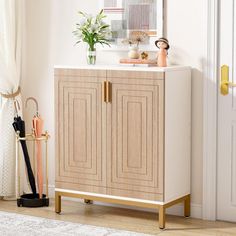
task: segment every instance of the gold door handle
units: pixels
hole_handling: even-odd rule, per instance
[[[107,81],[106,90],[107,91],[106,94],[106,99],[107,103],[111,102],[112,100],[112,93],[111,95],[112,86],[111,82]]]
[[[106,102],[107,102],[107,81],[104,81],[103,84],[103,101]]]
[[[111,102],[112,99],[110,98],[112,97],[111,90],[111,83],[108,81],[104,81],[103,84],[103,101],[107,103]]]
[[[227,95],[229,92],[229,87],[236,87],[236,84],[231,82],[229,82],[229,67],[227,65],[223,65],[222,67],[221,65],[221,81],[220,86],[221,94],[223,95]]]

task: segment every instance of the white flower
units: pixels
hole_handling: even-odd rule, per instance
[[[83,41],[93,46],[98,43],[105,44],[109,44],[109,39],[113,38],[112,37],[111,31],[109,30],[109,26],[106,22],[101,19],[105,16],[103,16],[101,11],[98,15],[93,17],[91,14],[87,14],[82,12],[78,12],[81,16],[79,24],[76,24],[76,28],[73,32],[77,39],[77,43]]]
[[[96,18],[92,18],[91,21],[91,25],[97,24],[96,23]]]
[[[84,16],[83,18],[80,19],[80,23],[79,23],[82,27],[86,24],[87,20]]]
[[[99,22],[101,26],[107,25],[106,24],[106,22],[102,20]]]
[[[93,15],[91,14],[87,14],[86,18],[87,16],[87,20],[92,20],[93,19]]]
[[[95,24],[91,25],[91,29],[90,27],[91,32],[97,33],[99,28],[99,25],[98,24]]]

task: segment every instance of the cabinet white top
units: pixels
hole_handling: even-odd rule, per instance
[[[92,69],[99,70],[114,70],[133,71],[143,71],[160,72],[177,71],[190,70],[191,67],[187,66],[178,66],[160,67],[152,67],[140,66],[122,65],[102,65],[96,64],[98,65],[86,65],[74,66],[60,65],[56,65],[55,64],[54,69],[85,69],[94,70]]]

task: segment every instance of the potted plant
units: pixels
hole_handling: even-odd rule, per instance
[[[97,16],[94,17],[91,15],[79,11],[79,15],[81,16],[80,21],[80,22],[76,24],[76,28],[73,32],[77,40],[76,44],[80,43],[81,41],[86,42],[88,46],[87,49],[87,60],[88,64],[95,64],[96,62],[96,44],[106,45],[110,46],[109,41],[111,37],[110,25],[109,25],[103,20],[106,16],[103,11],[102,9]]]

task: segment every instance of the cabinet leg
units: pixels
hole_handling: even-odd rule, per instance
[[[55,192],[55,212],[59,214],[61,211],[61,195],[57,192]]]
[[[85,199],[84,198],[84,203],[89,204],[93,204],[93,200]]]
[[[190,195],[186,196],[186,199],[184,201],[184,215],[185,217],[189,217],[190,215]]]
[[[160,229],[164,229],[165,227],[165,206],[163,205],[162,204],[159,208],[159,227]]]

